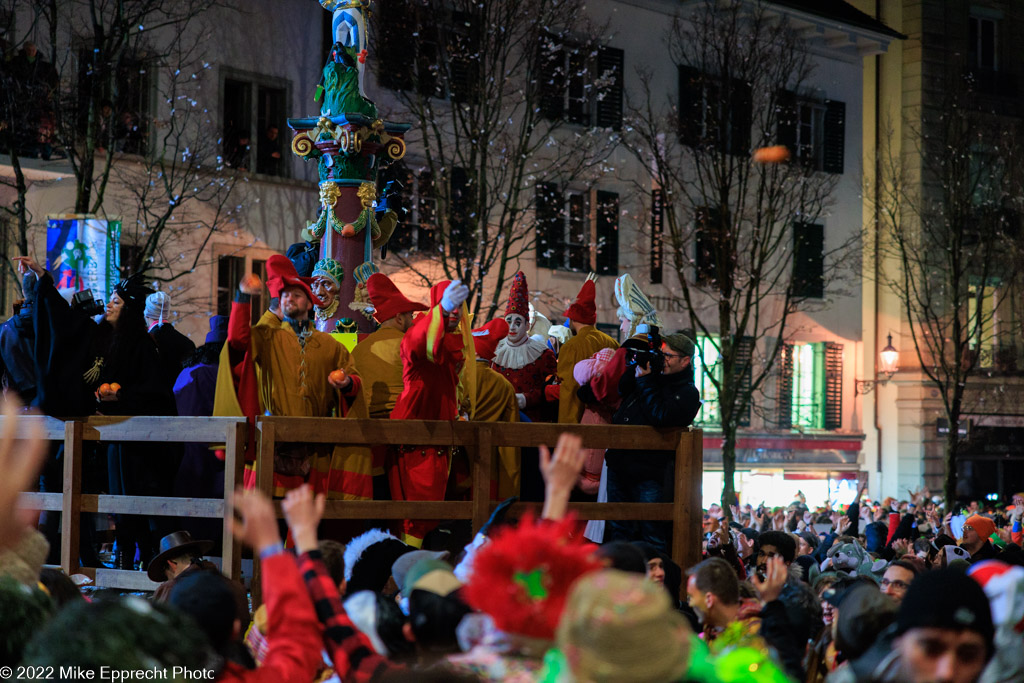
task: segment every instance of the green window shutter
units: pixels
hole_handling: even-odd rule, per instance
[[[700,144],[702,136],[703,106],[703,78],[699,70],[686,66],[679,66],[679,139],[681,143],[694,148]]]
[[[795,156],[796,152],[797,127],[798,111],[796,94],[787,90],[777,91],[775,100],[776,130],[776,144],[788,146],[791,154]]]
[[[752,94],[750,85],[738,79],[731,79],[730,84],[728,126],[729,124],[728,153],[737,156],[749,156],[751,144],[751,132],[753,119],[752,106]]]
[[[777,425],[779,429],[790,429],[792,425],[793,368],[793,344],[783,344],[779,354],[779,373],[777,391]]]
[[[793,224],[793,275],[792,292],[794,297],[824,299],[824,234],[822,225],[798,222]]]
[[[753,355],[755,343],[755,337],[743,336],[736,342],[735,355],[736,370],[740,373],[739,385],[740,389],[739,393],[740,397],[748,397],[746,406],[739,417],[738,424],[744,427],[749,427],[751,423],[751,405],[752,401],[751,392],[753,361]]]
[[[598,49],[597,66],[598,77],[603,79],[607,75],[611,75],[611,83],[603,89],[596,103],[596,126],[620,130],[622,125],[624,53],[621,49],[606,47],[602,47]]]
[[[828,173],[840,174],[844,172],[845,118],[846,106],[844,102],[831,100],[827,100],[824,121],[824,129],[823,170]]]
[[[825,401],[824,418],[824,428],[830,430],[837,430],[842,428],[842,391],[843,369],[843,345],[835,342],[827,342],[824,346],[824,397]]]

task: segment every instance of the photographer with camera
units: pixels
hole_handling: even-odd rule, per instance
[[[666,427],[688,427],[692,422],[701,406],[699,394],[694,384],[693,367],[694,341],[682,334],[672,334],[661,338],[655,326],[645,335],[636,337],[626,342],[626,371],[618,384],[622,402],[613,419],[614,424]],[[609,502],[671,502],[674,478],[675,454],[672,450],[646,452],[609,449],[606,454],[608,473],[607,488]],[[644,541],[664,552],[669,553],[670,524],[665,521],[644,521],[635,529],[636,522],[608,521],[608,541]]]

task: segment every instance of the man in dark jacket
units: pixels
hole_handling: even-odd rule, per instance
[[[0,328],[0,372],[5,393],[13,390],[24,406],[31,406],[36,397],[36,376],[32,350],[34,337],[32,323],[32,315],[35,303],[37,279],[34,273],[25,273],[23,277],[22,293],[24,298],[22,303],[10,318]]]
[[[195,345],[189,338],[178,331],[169,321],[171,314],[171,301],[167,292],[157,291],[146,297],[144,315],[149,333],[159,351],[161,371],[168,389],[173,389],[178,376],[182,370],[186,361],[192,357],[196,349]]]
[[[663,337],[662,349],[646,353],[633,367],[627,367],[619,386],[622,403],[612,419],[615,424],[667,427],[688,427],[700,408],[699,394],[694,384],[692,360],[695,348],[693,341],[681,333]],[[606,454],[608,472],[607,485],[609,502],[671,502],[676,454],[672,451],[639,452],[609,449]],[[643,541],[664,552],[669,553],[670,526],[668,522],[658,521],[640,522],[638,531],[628,522],[608,521],[608,540]]]

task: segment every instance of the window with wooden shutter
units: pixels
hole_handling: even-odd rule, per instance
[[[777,383],[777,416],[776,421],[779,429],[790,429],[792,425],[793,364],[793,344],[783,344],[778,360],[779,366],[779,373]]]
[[[830,430],[837,430],[842,428],[842,392],[843,370],[843,345],[835,342],[825,342],[825,405],[824,428]]]
[[[824,103],[826,108],[824,120],[824,145],[822,170],[828,173],[839,174],[844,173],[845,123],[845,116],[846,106],[844,102],[832,100],[828,100]]]
[[[537,183],[536,188],[535,199],[537,256],[536,260],[539,267],[558,268],[562,266],[563,257],[564,223],[562,204],[562,197],[557,185],[553,183]]]
[[[596,194],[596,273],[604,275],[618,275],[618,233],[619,197],[617,193],[598,190]]]
[[[597,73],[598,79],[610,81],[597,95],[595,126],[620,130],[622,125],[624,62],[624,52],[620,49],[608,47],[602,47],[598,49],[597,62]]]
[[[740,373],[738,394],[740,398],[747,397],[747,404],[743,412],[739,415],[738,424],[744,427],[749,427],[751,422],[752,400],[751,392],[754,348],[756,341],[754,337],[742,336],[736,342],[734,353],[736,372]]]
[[[824,237],[822,225],[798,222],[793,225],[793,276],[792,288],[793,296],[799,298],[815,298],[820,299],[824,297]]]

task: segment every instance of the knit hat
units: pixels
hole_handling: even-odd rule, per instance
[[[994,628],[988,599],[980,585],[966,574],[949,569],[935,569],[916,577],[908,589],[899,608],[896,634],[901,635],[914,628],[941,628],[957,630],[971,630],[983,636],[991,652],[993,644]]]
[[[571,586],[579,577],[601,567],[593,553],[594,546],[584,543],[581,535],[572,536],[575,520],[568,518],[555,522],[539,523],[526,516],[517,527],[501,527],[493,535],[491,541],[477,551],[473,563],[473,572],[464,591],[466,601],[471,606],[490,615],[499,629],[509,633],[548,640],[553,638]]]
[[[393,563],[391,573],[402,596],[407,598],[418,576],[410,576],[410,569],[423,559],[444,560],[449,556],[448,551],[437,551],[415,550],[402,555]]]
[[[402,313],[428,310],[427,305],[411,301],[404,296],[386,275],[379,273],[374,273],[367,280],[367,290],[370,301],[374,308],[374,318],[379,324]]]
[[[312,273],[312,278],[325,277],[333,281],[336,285],[340,286],[344,278],[344,269],[339,262],[332,258],[328,257],[324,257],[315,263]]]
[[[165,292],[161,291],[157,291],[147,296],[145,301],[144,316],[149,319],[165,322],[170,318],[171,310],[171,303],[169,295]]]
[[[210,331],[206,334],[205,343],[212,343],[225,342],[227,338],[229,316],[213,315],[209,321]]]
[[[565,315],[568,318],[584,325],[592,325],[596,323],[596,288],[594,283],[595,275],[590,274],[582,286],[573,304],[566,310]]]
[[[691,631],[684,617],[672,607],[668,594],[662,587],[641,575],[613,570],[603,570],[583,576],[573,585],[557,630],[557,645],[570,664],[574,680],[599,682],[604,681],[658,682],[680,680],[688,667]]]
[[[663,336],[661,341],[672,350],[680,354],[685,357],[692,357],[695,352],[695,342],[689,337],[681,333],[676,333]]]
[[[502,318],[495,318],[483,326],[472,331],[472,335],[477,357],[488,361],[493,360],[496,348],[500,340],[505,338],[508,334],[509,330],[509,324]]]
[[[995,522],[987,517],[979,515],[974,515],[965,520],[965,526],[971,526],[982,540],[986,540],[996,532]]]
[[[299,277],[292,262],[286,257],[275,253],[266,261],[266,269],[268,274],[267,283],[271,296],[275,298],[279,297],[283,289],[293,286],[300,287],[309,298],[314,306],[320,306],[322,302],[311,291],[311,279]]]
[[[415,549],[411,546],[407,545],[389,533],[379,529],[373,529],[353,539],[347,544],[344,556],[345,563],[346,595],[350,595],[361,590],[379,592],[384,588],[392,574],[392,566],[399,557]]]
[[[528,321],[530,315],[529,296],[529,292],[525,276],[522,271],[518,271],[513,277],[508,300],[504,316],[506,317],[513,314],[521,316]]]
[[[873,582],[858,581],[848,589],[843,597],[836,626],[836,645],[845,659],[850,660],[859,657],[873,644],[878,634],[895,621],[897,608],[894,602],[887,596],[883,594]]]
[[[0,576],[9,576],[26,586],[35,586],[39,580],[39,575],[50,549],[49,543],[41,533],[34,529],[27,529],[14,545],[0,551]]]
[[[987,560],[974,564],[968,572],[969,576],[981,585],[989,599],[994,623],[998,626],[1009,626],[1019,633],[1024,629],[1024,568],[1007,564],[996,560]]]

